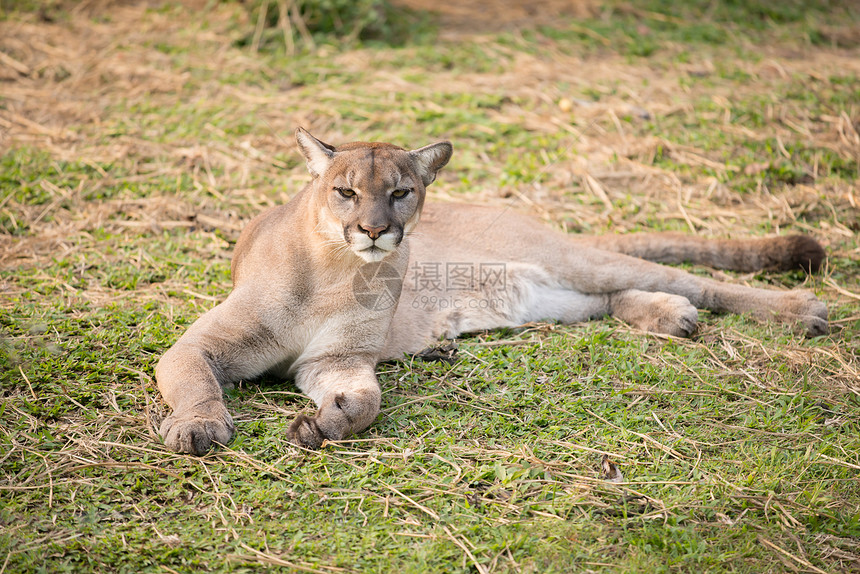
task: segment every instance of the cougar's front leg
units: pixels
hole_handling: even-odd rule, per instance
[[[299,367],[295,377],[297,386],[311,398],[319,407],[315,416],[311,417],[301,414],[290,425],[287,435],[289,440],[300,446],[316,449],[320,447],[324,440],[339,440],[368,428],[379,413],[381,401],[381,392],[375,372],[375,358],[359,356],[348,357],[331,355],[321,357]]]
[[[199,318],[161,359],[156,368],[156,378],[160,392],[173,411],[161,424],[159,432],[170,450],[201,455],[208,451],[213,443],[226,444],[234,434],[234,424],[222,398],[222,386],[239,380],[258,376],[272,366],[269,362],[276,358],[270,347],[274,344],[273,339],[257,321],[253,305],[244,304],[240,293],[228,299]]]
[[[163,398],[174,411],[163,420],[159,431],[167,447],[174,451],[201,455],[206,453],[214,443],[227,444],[234,433],[234,424],[222,398],[222,388],[215,376],[212,365],[206,357],[205,351],[197,346],[180,342],[169,350],[161,359],[156,369],[156,379]]]

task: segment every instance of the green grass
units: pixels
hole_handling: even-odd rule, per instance
[[[288,57],[275,28],[267,31],[257,52],[247,42],[254,22],[239,4],[220,3],[195,12],[172,2],[161,8],[75,11],[67,5],[2,7],[0,49],[32,72],[5,79],[0,105],[0,353],[0,572],[179,572],[279,570],[328,572],[852,572],[860,568],[860,304],[857,118],[858,47],[848,41],[858,22],[845,3],[652,2],[608,3],[590,19],[559,18],[554,28],[525,23],[520,31],[446,38],[417,19],[411,41],[320,36]],[[681,230],[721,236],[811,233],[829,249],[828,267],[822,275],[762,273],[728,279],[771,288],[809,288],[829,304],[833,329],[829,336],[807,340],[789,326],[703,312],[695,340],[674,340],[645,335],[611,319],[570,326],[539,324],[463,338],[453,364],[406,360],[379,365],[384,411],[367,432],[315,452],[299,451],[284,439],[289,423],[314,407],[288,380],[244,382],[224,394],[238,431],[232,443],[199,458],[165,450],[155,431],[167,410],[152,379],[155,362],[192,322],[230,292],[229,256],[243,224],[266,207],[287,201],[309,178],[290,138],[300,124],[326,141],[385,140],[409,147],[451,138],[456,156],[432,187],[430,196],[519,208],[569,231]],[[600,478],[604,453],[617,464],[626,481],[616,484]],[[86,64],[55,58],[73,47]],[[585,182],[586,173],[600,184],[603,197]]]

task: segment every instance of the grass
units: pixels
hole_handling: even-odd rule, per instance
[[[860,568],[860,303],[858,76],[857,21],[848,4],[689,2],[681,9],[657,0],[596,6],[589,16],[531,17],[506,30],[480,17],[464,26],[442,13],[434,42],[422,19],[414,40],[391,45],[357,38],[345,45],[323,36],[288,57],[271,32],[257,51],[246,40],[255,23],[243,7],[228,2],[195,9],[169,2],[156,9],[125,5],[1,5],[0,50],[17,64],[0,69],[0,480],[0,572],[172,572],[281,570],[323,572],[852,572]],[[806,340],[787,326],[705,313],[696,339],[674,340],[642,334],[610,319],[574,326],[539,324],[463,338],[453,364],[406,360],[380,365],[384,412],[367,432],[316,452],[299,451],[283,438],[292,418],[314,408],[287,380],[242,383],[225,396],[238,428],[231,444],[200,458],[167,452],[155,432],[166,411],[151,377],[158,358],[195,319],[229,293],[229,256],[244,223],[264,208],[288,200],[308,179],[290,136],[297,124],[332,142],[380,139],[414,147],[447,137],[455,143],[455,158],[431,189],[432,198],[514,206],[571,232],[593,233],[672,229],[719,237],[809,232],[827,246],[829,257],[825,273],[807,279],[801,273],[722,275],[730,281],[780,288],[808,287],[829,304],[833,328],[829,336]],[[603,455],[619,466],[624,483],[602,480]]]

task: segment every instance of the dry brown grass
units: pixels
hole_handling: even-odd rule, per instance
[[[244,70],[250,74],[270,72],[263,61],[233,47],[232,19],[242,17],[233,6],[206,11],[209,29],[191,32],[193,15],[147,13],[145,4],[109,4],[110,21],[92,20],[93,6],[73,12],[68,22],[48,23],[33,19],[3,22],[0,49],[9,60],[2,68],[5,107],[0,112],[3,149],[29,146],[47,151],[55,159],[90,164],[118,163],[132,170],[140,180],[189,174],[198,190],[215,190],[235,200],[244,218],[272,202],[267,192],[248,186],[262,171],[274,177],[283,157],[293,154],[289,135],[294,125],[307,125],[333,142],[361,138],[370,126],[403,124],[402,110],[370,112],[365,122],[343,122],[331,108],[331,100],[360,108],[364,102],[379,102],[375,94],[415,98],[415,111],[434,110],[438,94],[504,95],[506,103],[487,113],[492,122],[526,128],[536,135],[569,132],[569,147],[560,154],[546,153],[546,171],[540,185],[498,189],[499,158],[478,154],[478,166],[490,175],[469,191],[471,199],[504,203],[514,194],[536,212],[579,229],[627,230],[656,219],[682,221],[693,234],[728,235],[767,221],[775,232],[786,226],[808,230],[836,250],[856,233],[858,201],[854,183],[828,180],[741,195],[714,177],[688,179],[652,164],[658,148],[680,165],[707,166],[720,173],[737,169],[706,151],[642,133],[618,119],[639,113],[659,118],[691,115],[699,98],[711,98],[722,110],[702,119],[713,121],[715,129],[739,132],[751,142],[775,139],[788,143],[798,141],[857,161],[860,144],[853,107],[836,116],[813,116],[798,103],[776,103],[764,111],[769,121],[766,130],[749,129],[720,120],[733,114],[733,100],[743,99],[746,91],[765,94],[790,77],[826,83],[832,75],[860,74],[860,64],[854,54],[819,51],[793,55],[778,47],[757,62],[738,62],[738,69],[756,79],[739,89],[733,84],[679,89],[679,81],[691,73],[713,73],[713,57],[658,70],[616,57],[589,59],[561,52],[549,41],[535,54],[517,50],[480,35],[472,40],[494,58],[507,59],[504,72],[462,74],[459,70],[434,72],[433,84],[420,85],[402,78],[420,70],[405,68],[392,74],[395,55],[355,51],[333,56],[339,67],[363,76],[366,95],[356,95],[351,86],[321,84],[313,90],[280,91],[257,85],[205,85],[194,95],[208,105],[226,101],[221,113],[240,115],[255,109],[263,129],[232,141],[156,141],[132,126],[117,137],[103,137],[119,123],[134,122],[135,114],[124,111],[139,105],[171,107],[192,70]],[[14,249],[47,255],[58,246],[45,238],[72,236],[75,231],[128,218],[124,202],[66,207],[20,205],[7,196],[2,209],[31,226],[33,232],[17,240]],[[179,222],[200,211],[196,198],[182,207],[174,196],[154,209],[131,208],[139,223],[125,221],[118,225],[193,225]],[[168,41],[179,49],[203,45],[178,66],[152,46]],[[60,189],[43,180],[57,201],[74,202],[79,189]],[[452,177],[434,191],[441,198],[462,196]],[[812,212],[830,214],[816,228],[797,220]],[[109,177],[80,183],[93,190],[117,184]],[[597,103],[571,95],[589,88],[603,93]],[[293,189],[305,178],[299,165],[286,175]],[[629,196],[636,209],[620,210],[615,204]],[[597,201],[587,202],[569,195],[571,188]],[[211,215],[213,225],[223,226],[230,218]],[[487,128],[467,125],[458,130],[460,140],[471,129]],[[225,225],[233,233],[238,223]]]

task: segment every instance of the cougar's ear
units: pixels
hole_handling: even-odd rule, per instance
[[[315,178],[322,174],[328,168],[335,153],[334,147],[319,140],[302,128],[298,127],[295,134],[298,146],[307,163],[307,167],[311,175]]]
[[[448,142],[442,142],[433,144],[408,152],[412,159],[417,173],[422,180],[426,187],[435,180],[437,172],[447,164],[452,154],[453,150],[452,144]]]

